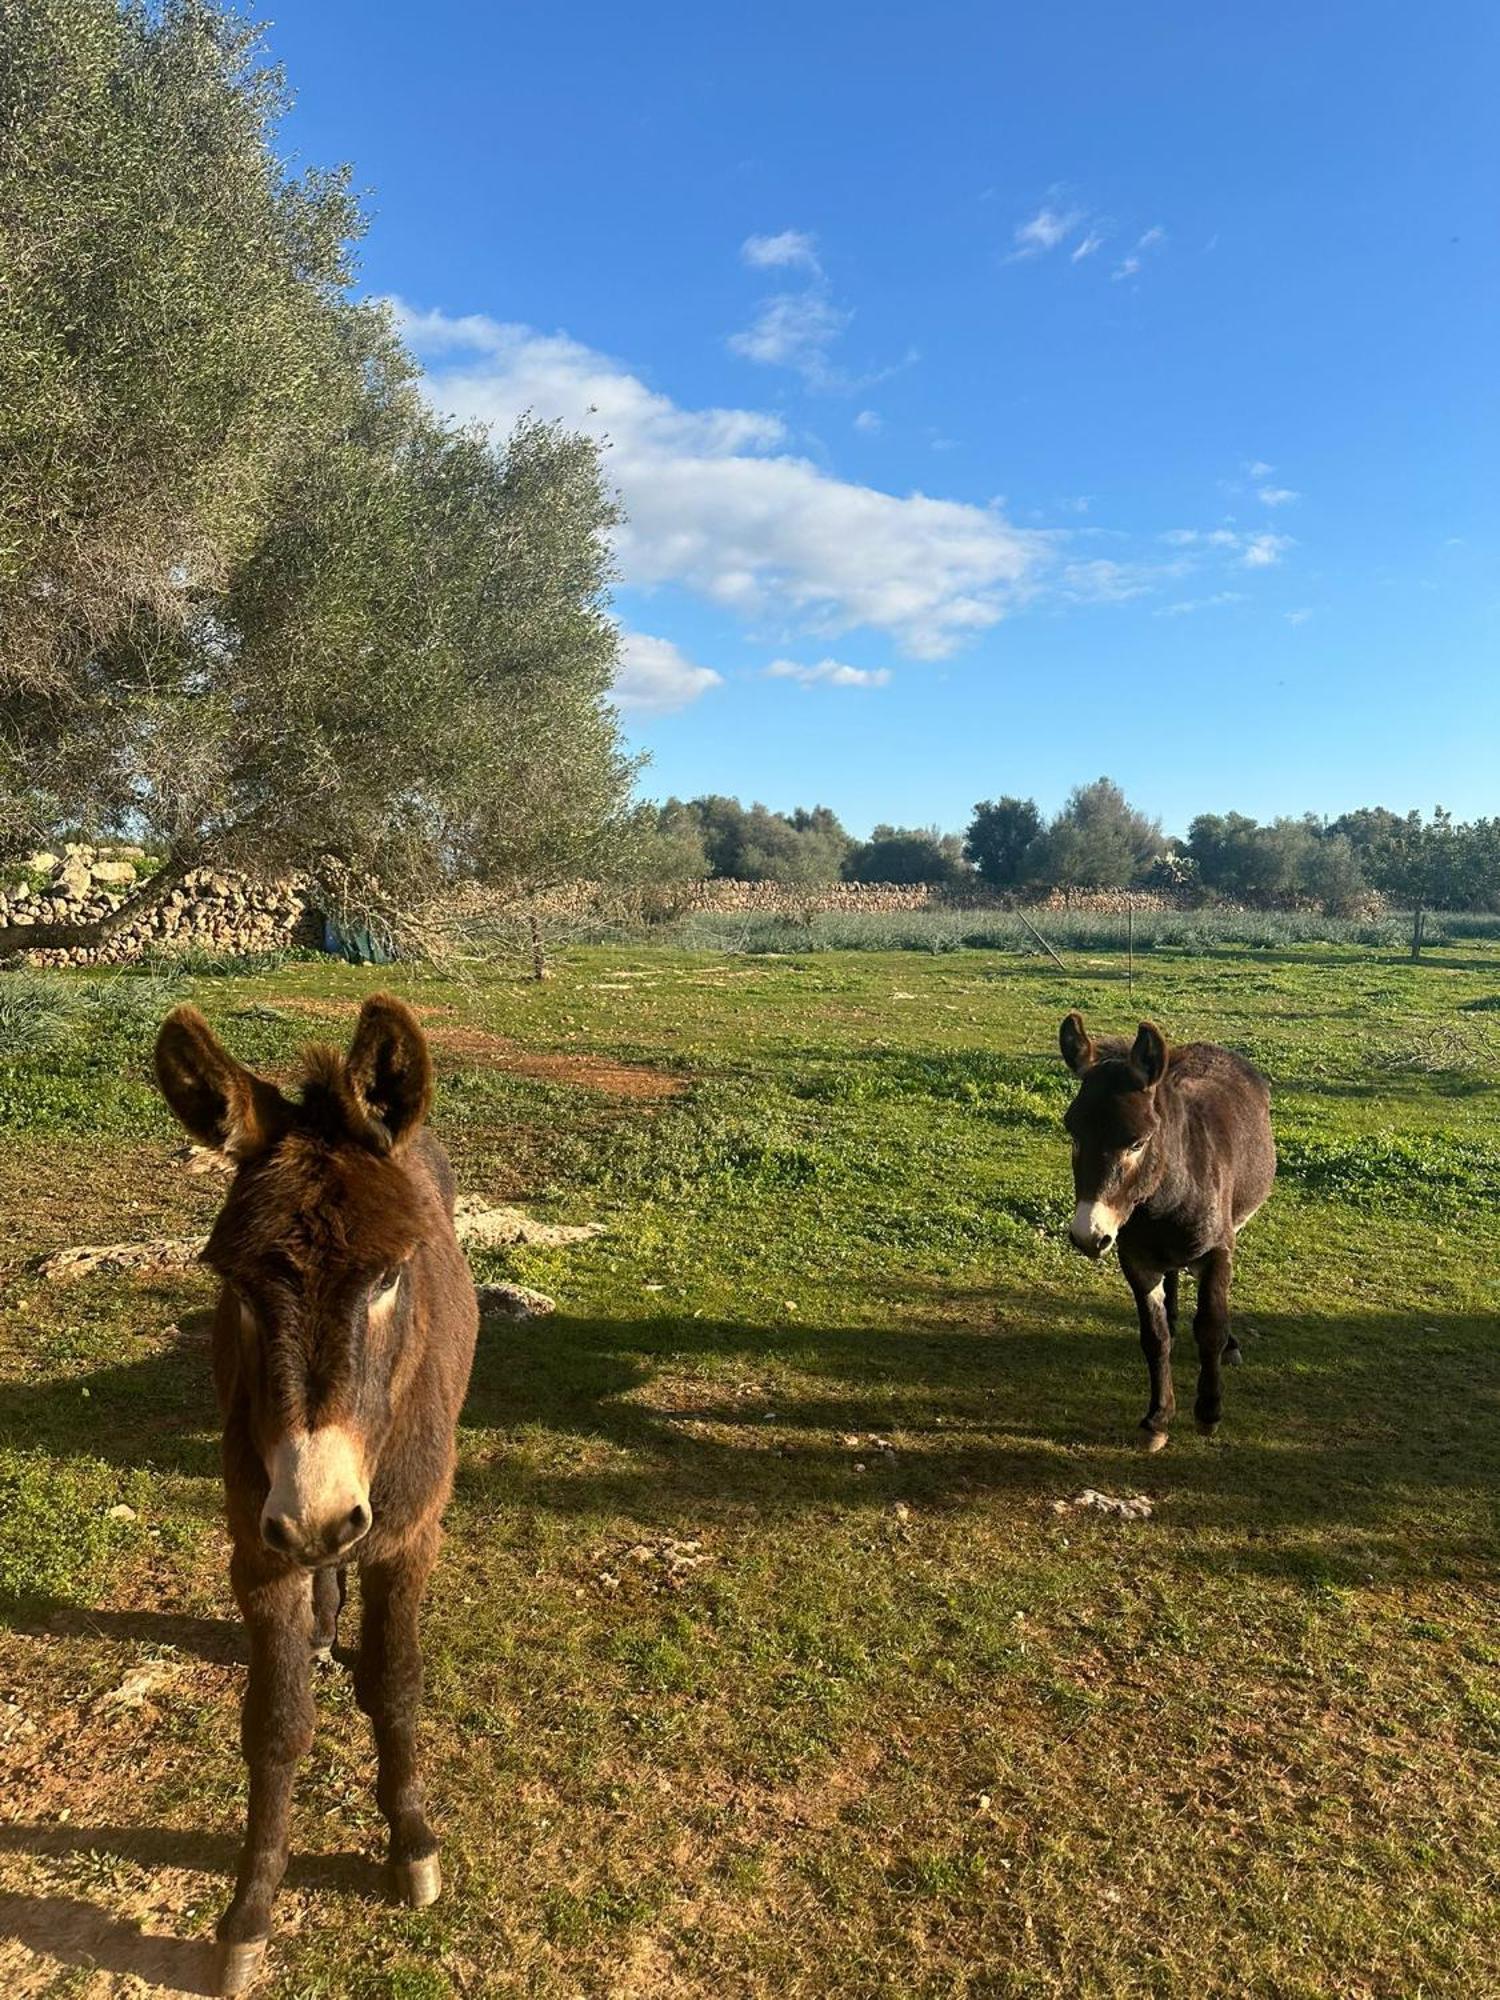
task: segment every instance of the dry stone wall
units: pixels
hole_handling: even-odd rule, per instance
[[[309,909],[304,889],[291,879],[261,884],[205,868],[190,873],[154,906],[92,948],[81,946],[41,949],[24,953],[26,963],[45,966],[127,963],[148,954],[196,949],[235,955],[274,951],[321,941],[321,923]],[[41,852],[0,871],[0,926],[88,923],[113,913],[150,870],[140,848],[72,843],[59,853]]]
[[[629,904],[648,916],[682,916],[699,912],[793,918],[825,914],[899,914],[934,909],[997,910],[1014,906],[1019,899],[1026,908],[1065,909],[1088,913],[1162,912],[1191,906],[1189,895],[1147,891],[1052,892],[1046,896],[1021,898],[976,887],[959,893],[928,884],[883,884],[835,882],[802,885],[711,879],[675,884],[656,884],[623,891],[614,885],[585,882],[567,885],[542,898],[546,912],[559,917],[607,914]]]
[[[263,883],[208,868],[190,873],[155,905],[96,945],[26,951],[25,961],[37,965],[123,964],[148,955],[194,949],[225,955],[246,955],[323,944],[323,926],[306,882],[289,879]],[[622,890],[618,885],[584,882],[561,886],[539,899],[543,913],[554,921],[622,916],[653,922],[700,912],[802,919],[818,914],[897,914],[944,908],[997,909],[1011,900],[980,891],[956,896],[929,885],[831,883],[798,885],[716,879]],[[149,873],[151,865],[138,847],[72,844],[0,868],[0,927],[89,922],[112,913]],[[1066,897],[1057,891],[1039,907],[1101,913],[1162,911],[1184,906],[1185,899],[1157,893],[1116,891]],[[471,918],[515,904],[476,889],[454,900],[456,914]]]

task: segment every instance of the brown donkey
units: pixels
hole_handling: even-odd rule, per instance
[[[1250,1063],[1220,1046],[1197,1043],[1170,1048],[1158,1027],[1143,1021],[1133,1044],[1122,1038],[1091,1039],[1076,1010],[1061,1022],[1062,1057],[1082,1082],[1063,1120],[1072,1140],[1076,1209],[1069,1233],[1075,1248],[1096,1259],[1117,1242],[1121,1267],[1134,1295],[1150,1380],[1150,1406],[1141,1424],[1141,1445],[1150,1451],[1164,1446],[1175,1405],[1170,1360],[1181,1270],[1192,1270],[1198,1279],[1194,1331],[1200,1361],[1195,1410],[1199,1430],[1211,1434],[1221,1414],[1221,1362],[1241,1359],[1228,1321],[1231,1274],[1237,1233],[1270,1195],[1276,1170],[1267,1081]]]
[[[203,1256],[222,1282],[213,1328],[214,1371],[221,1410],[233,1588],[248,1629],[251,1660],[242,1714],[242,1746],[249,1768],[249,1821],[234,1895],[217,1928],[217,1991],[234,1995],[255,1981],[266,1949],[272,1901],[285,1871],[294,1770],[313,1738],[310,1658],[332,1651],[349,1562],[359,1563],[363,1616],[354,1678],[358,1702],[372,1720],[378,1753],[377,1799],[389,1823],[389,1880],[394,1899],[422,1907],[440,1894],[438,1843],[425,1817],[415,1735],[422,1680],[418,1606],[440,1544],[440,1517],[452,1484],[455,1432],[478,1333],[476,1294],[452,1225],[453,1179],[444,1151],[424,1125],[432,1091],[431,1061],[419,1022],[399,999],[375,995],[364,1004],[349,1052],[309,1049],[299,1096],[292,1100],[229,1056],[196,1009],[180,1007],[162,1025],[155,1052],[162,1094],[194,1140],[225,1152],[237,1171]]]

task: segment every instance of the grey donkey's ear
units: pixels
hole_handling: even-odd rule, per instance
[[[428,1113],[433,1089],[432,1063],[426,1037],[416,1015],[403,1001],[389,994],[375,994],[365,1001],[345,1063],[348,1080],[363,1110],[383,1127],[394,1149],[401,1146],[417,1132]]]
[[[1142,1075],[1148,1087],[1154,1086],[1161,1078],[1167,1065],[1168,1049],[1166,1040],[1161,1030],[1152,1022],[1141,1022],[1130,1056],[1131,1065]]]
[[[161,1025],[155,1047],[155,1069],[159,1087],[173,1112],[196,1142],[241,1162],[268,1148],[283,1131],[290,1110],[278,1089],[229,1056],[198,1009],[185,1005],[174,1010]]]
[[[1082,1075],[1096,1060],[1095,1046],[1087,1032],[1081,1013],[1074,1009],[1062,1020],[1059,1036],[1059,1043],[1063,1060],[1075,1074]]]

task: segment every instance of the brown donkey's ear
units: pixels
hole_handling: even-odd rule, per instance
[[[417,1131],[428,1113],[433,1087],[432,1064],[425,1035],[414,1013],[404,1002],[389,994],[376,994],[365,1000],[346,1061],[347,1077],[362,1108],[386,1130],[393,1147],[399,1147]]]
[[[1133,1067],[1141,1073],[1148,1087],[1154,1086],[1160,1079],[1165,1070],[1167,1062],[1167,1042],[1160,1029],[1150,1022],[1141,1022],[1129,1059]]]
[[[159,1031],[155,1047],[155,1069],[159,1087],[173,1112],[196,1142],[242,1162],[271,1145],[284,1126],[288,1108],[279,1091],[227,1054],[198,1010],[185,1004],[171,1012]]]
[[[1092,1066],[1096,1058],[1095,1047],[1087,1032],[1081,1013],[1074,1009],[1063,1020],[1060,1027],[1059,1042],[1064,1061],[1075,1074],[1081,1075]]]

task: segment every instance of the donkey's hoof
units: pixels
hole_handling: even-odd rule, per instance
[[[334,1648],[332,1642],[325,1644],[313,1644],[311,1651],[312,1661],[317,1664],[332,1664],[334,1659]]]
[[[1215,1435],[1219,1427],[1219,1419],[1210,1420],[1199,1417],[1195,1419],[1196,1428],[1200,1435],[1211,1438]]]
[[[1243,1362],[1243,1352],[1237,1344],[1229,1344],[1224,1350],[1221,1359],[1224,1366],[1240,1366]]]
[[[234,1996],[245,1992],[257,1982],[263,1972],[268,1940],[264,1938],[247,1942],[220,1941],[216,1943],[214,1955],[213,1982],[214,1992],[220,1996]]]
[[[439,1899],[442,1891],[442,1879],[439,1855],[434,1854],[412,1862],[390,1864],[389,1874],[392,1901],[416,1909],[428,1907]]]
[[[1140,1449],[1147,1453],[1154,1453],[1166,1447],[1169,1441],[1168,1431],[1154,1429],[1144,1425],[1139,1429],[1137,1441]]]

